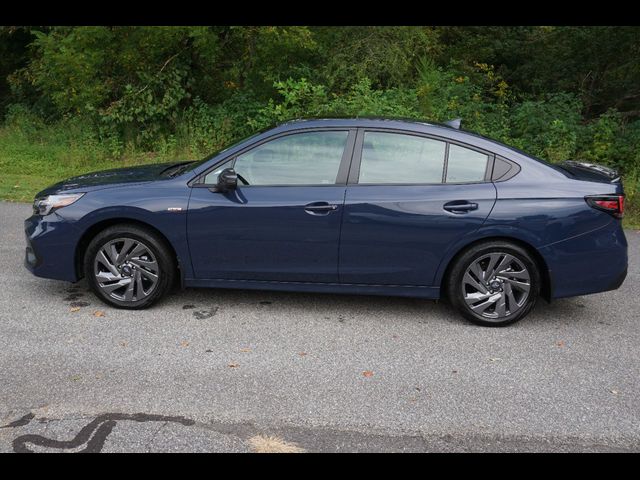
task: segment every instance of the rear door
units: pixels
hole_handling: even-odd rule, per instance
[[[431,286],[441,259],[452,244],[464,236],[473,234],[487,218],[496,200],[496,189],[489,179],[493,158],[492,154],[464,145],[453,143],[445,139],[392,130],[362,129],[358,133],[345,199],[341,237],[339,265],[340,281],[346,283],[385,285],[412,285]]]

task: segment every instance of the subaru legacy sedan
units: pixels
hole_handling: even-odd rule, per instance
[[[574,160],[555,166],[492,140],[446,125],[383,119],[315,119],[289,122],[255,135],[201,161],[123,168],[77,176],[53,185],[36,195],[33,216],[26,220],[26,266],[37,276],[77,283],[83,276],[100,300],[119,308],[142,309],[163,298],[173,286],[279,290],[415,297],[447,299],[468,321],[487,326],[504,326],[525,317],[541,295],[546,300],[618,289],[627,273],[627,243],[621,224],[624,207],[623,185],[615,170]]]

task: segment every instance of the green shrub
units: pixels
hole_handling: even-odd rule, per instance
[[[581,114],[582,104],[576,96],[568,93],[559,93],[546,96],[545,100],[528,100],[513,105],[509,114],[510,130],[510,136],[514,145],[529,153],[551,161],[570,160],[578,148],[578,143],[583,128],[581,124]]]

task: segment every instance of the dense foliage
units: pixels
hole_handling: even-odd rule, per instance
[[[232,27],[97,27],[0,27],[0,114],[4,115],[4,125],[0,131],[0,168],[8,173],[54,171],[80,170],[104,165],[178,156],[198,158],[273,122],[304,116],[396,116],[441,121],[461,116],[464,128],[492,137],[553,162],[569,159],[584,159],[616,167],[624,173],[629,199],[633,205],[640,178],[640,27]]]

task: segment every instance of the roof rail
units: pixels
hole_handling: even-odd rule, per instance
[[[379,116],[310,116],[308,117],[300,117],[291,119],[276,123],[277,126],[294,123],[307,121],[320,120],[369,120],[392,121],[401,121],[434,126],[442,126],[459,130],[461,129],[461,118],[453,119],[442,123],[427,121],[409,117]]]

